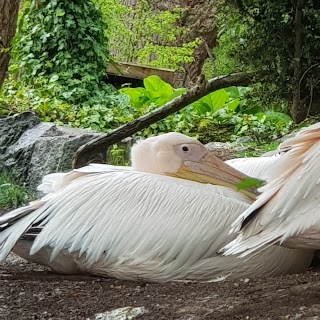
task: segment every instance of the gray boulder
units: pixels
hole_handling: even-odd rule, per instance
[[[93,139],[99,136],[99,133],[95,133],[87,130],[64,127],[59,127],[52,123],[40,123],[36,116],[31,112],[28,112],[3,118],[0,118],[0,168],[6,169],[21,183],[28,187],[31,191],[35,191],[43,176],[48,173],[60,171],[66,171],[72,169],[72,160],[76,151],[80,146]]]

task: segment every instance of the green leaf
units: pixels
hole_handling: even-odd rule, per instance
[[[280,112],[270,111],[265,112],[265,113],[268,118],[272,118],[280,120],[285,124],[287,125],[291,124],[293,120],[292,119],[290,116],[284,113]]]
[[[200,114],[204,114],[211,111],[211,107],[206,103],[200,100],[197,101],[192,104],[192,107]]]
[[[257,188],[261,187],[265,182],[265,181],[258,179],[250,177],[245,177],[239,182],[235,185],[238,191],[239,190],[248,189]]]
[[[58,80],[59,79],[59,75],[57,74],[53,74],[55,75],[51,76],[49,82],[54,82]]]
[[[240,103],[240,99],[235,99],[227,103],[227,108],[232,111],[233,111],[238,107]]]
[[[186,89],[184,88],[180,88],[175,90],[174,90],[172,94],[169,96],[168,101],[170,101],[186,92]]]
[[[240,97],[240,94],[239,87],[233,86],[232,87],[228,87],[224,89],[228,94],[230,99],[235,99]]]
[[[207,104],[211,109],[211,111],[215,111],[225,106],[226,102],[229,100],[229,96],[227,92],[223,89],[220,89],[216,91],[212,93],[211,93],[200,99],[202,102]]]
[[[146,93],[151,99],[166,95],[166,96],[170,96],[173,92],[173,89],[171,85],[162,80],[159,76],[153,75],[144,79],[143,83],[144,83],[145,88],[147,91]]]
[[[61,17],[65,15],[65,11],[62,9],[57,9],[56,11],[56,15],[57,17]]]
[[[145,105],[148,99],[145,96],[145,92],[147,91],[143,88],[121,88],[123,89],[119,89],[119,92],[123,94],[125,94],[130,97],[130,104],[136,108],[140,108],[144,105]]]

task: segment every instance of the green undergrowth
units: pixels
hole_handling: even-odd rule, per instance
[[[243,150],[237,151],[234,156],[238,158],[243,157],[257,157],[263,155],[263,154],[277,149],[280,143],[279,141],[273,141],[269,143],[259,144],[255,142],[250,142],[243,144]]]
[[[26,203],[30,200],[30,196],[26,190],[15,182],[14,181],[7,172],[1,171],[0,172],[0,212],[6,210],[10,208],[14,208]]]

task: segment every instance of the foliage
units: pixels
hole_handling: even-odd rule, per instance
[[[59,125],[68,125],[74,127],[86,128],[98,131],[107,131],[119,126],[124,123],[133,120],[135,112],[133,108],[129,105],[129,97],[115,93],[111,94],[103,90],[97,90],[93,93],[97,95],[90,97],[89,100],[78,105],[69,103],[64,99],[59,96],[53,96],[53,93],[57,91],[63,94],[65,87],[61,86],[57,83],[48,86],[44,85],[35,87],[30,85],[23,86],[13,80],[9,80],[5,84],[0,96],[0,115],[8,112],[7,106],[11,112],[21,112],[31,110],[35,111],[42,121],[53,122]],[[2,104],[5,109],[1,109]]]
[[[178,89],[174,89],[170,84],[162,80],[157,75],[153,75],[144,79],[143,83],[145,88],[130,88],[126,87],[119,90],[119,92],[125,94],[129,96],[131,105],[138,110],[142,110],[143,107],[148,107],[152,103],[158,106],[162,106],[162,105],[180,95],[187,90],[183,88]]]
[[[2,171],[1,173],[0,171],[0,210],[4,210],[10,208],[16,207],[27,202],[29,200],[29,196],[27,192],[21,187],[16,184],[8,174]]]
[[[25,2],[24,10],[19,22],[19,30],[13,44],[13,63],[10,67],[11,74],[3,89],[0,98],[0,111],[3,115],[8,112],[4,111],[9,104],[12,111],[23,111],[31,109],[35,111],[43,121],[53,121],[57,123],[103,131],[116,127],[125,122],[133,119],[134,112],[128,104],[128,97],[119,94],[105,83],[106,67],[108,60],[107,38],[104,33],[107,29],[100,12],[91,1],[78,2],[74,0],[69,2],[53,0],[34,0]]]
[[[243,36],[244,36],[246,29],[246,25],[241,23],[236,10],[232,7],[229,6],[225,5],[219,7],[217,15],[217,24],[219,27],[219,31],[217,37],[217,45],[213,50],[214,61],[207,59],[203,68],[203,72],[208,79],[217,75],[228,74],[236,71],[249,70],[248,66],[243,64],[239,60],[238,55],[242,48],[244,40]]]
[[[118,0],[95,0],[95,2],[104,14],[109,26],[107,33],[110,42],[110,46],[113,55],[118,61],[135,62],[156,67],[175,69],[180,68],[183,63],[187,63],[193,60],[192,55],[193,51],[200,43],[199,39],[180,45],[176,45],[176,39],[189,31],[185,28],[179,27],[178,21],[183,13],[183,9],[177,7],[172,10],[165,10],[158,12],[152,9],[148,0],[138,0],[135,8],[125,6]]]
[[[130,150],[127,145],[125,148],[120,142],[119,144],[115,144],[110,148],[109,149],[107,153],[107,163],[111,165],[122,166],[128,166],[130,161],[129,162],[130,156]]]
[[[79,103],[86,101],[90,91],[100,89],[104,84],[105,70],[108,59],[107,40],[104,34],[106,26],[99,11],[95,7],[91,1],[83,1],[80,6],[77,1],[33,0],[27,4],[19,23],[19,30],[13,44],[13,59],[17,62],[10,67],[11,72],[18,71],[18,78],[29,84],[44,85],[55,88],[55,83],[69,90],[62,93],[54,92],[62,99],[68,99],[69,103]]]
[[[216,141],[216,127],[228,127],[227,131],[222,138],[220,136],[218,140],[223,141],[246,135],[251,137],[258,142],[267,141],[287,133],[292,121],[290,117],[284,113],[273,111],[262,112],[262,107],[255,102],[246,99],[246,94],[252,90],[246,87],[230,87],[225,89],[221,89],[211,93],[200,99],[191,105],[172,115],[151,125],[151,126],[140,133],[145,136],[170,131],[177,131],[196,136],[205,142]],[[156,108],[184,92],[183,89],[174,90],[171,86],[154,75],[144,80],[145,88],[122,88],[121,92],[128,95],[132,105],[138,113],[139,116]]]
[[[295,29],[294,20],[296,1],[287,0],[281,1],[267,0],[230,0],[228,1],[234,8],[226,7],[233,19],[234,26],[242,26],[238,39],[237,52],[231,47],[226,49],[237,61],[241,68],[267,71],[270,75],[261,75],[260,79],[265,81],[268,85],[260,92],[260,96],[269,99],[267,100],[287,99],[292,96],[293,83],[293,65],[295,38]],[[319,84],[320,74],[319,69],[320,59],[318,54],[320,47],[319,39],[320,29],[319,1],[315,0],[305,1],[303,12],[302,41],[301,71],[300,86],[301,100],[308,100]],[[307,102],[305,107],[310,107]]]

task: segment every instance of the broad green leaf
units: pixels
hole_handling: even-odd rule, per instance
[[[186,89],[185,88],[182,88],[174,90],[172,94],[170,95],[168,99],[169,99],[168,101],[172,100],[177,97],[181,95],[186,92]]]
[[[239,99],[235,99],[227,103],[227,107],[229,110],[233,111],[239,106],[240,102],[240,100]]]
[[[229,100],[229,96],[227,92],[223,89],[220,89],[216,91],[212,93],[211,93],[200,99],[202,102],[207,104],[211,109],[211,111],[214,111],[219,109],[225,106],[225,103]]]
[[[224,89],[228,94],[230,99],[235,99],[240,97],[239,87],[233,86],[232,87],[228,87]]]
[[[267,117],[276,119],[280,120],[287,125],[289,124],[293,121],[291,117],[290,116],[286,114],[281,112],[272,111],[268,111],[265,113]]]
[[[162,95],[170,96],[173,92],[173,90],[172,86],[164,81],[159,77],[155,75],[153,75],[144,79],[143,83],[144,83],[145,88],[148,92],[146,93],[151,99],[154,98],[160,97]]]
[[[211,107],[206,103],[200,100],[197,101],[192,104],[192,107],[200,114],[206,114],[204,113],[209,112],[211,111]]]
[[[147,99],[144,96],[146,90],[143,88],[123,88],[119,90],[120,93],[125,94],[130,97],[130,101],[131,105],[135,107],[135,108],[139,108],[143,106],[145,103]]]

